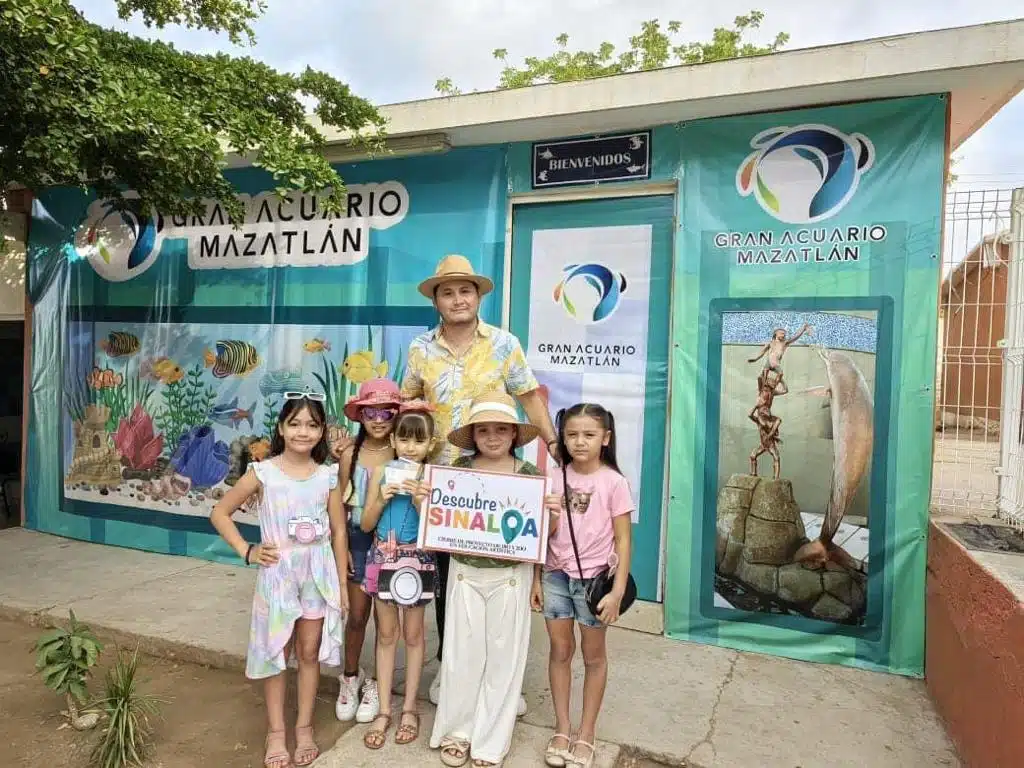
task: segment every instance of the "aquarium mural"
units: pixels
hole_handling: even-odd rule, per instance
[[[340,168],[348,186],[340,212],[326,209],[319,194],[276,195],[272,178],[256,168],[231,171],[244,215],[229,223],[219,202],[204,200],[200,212],[187,216],[115,208],[80,189],[49,189],[33,203],[27,287],[33,311],[25,527],[84,540],[238,563],[238,557],[216,536],[208,519],[212,508],[252,462],[268,458],[271,432],[286,392],[301,389],[325,393],[332,438],[353,430],[342,409],[361,383],[377,375],[401,380],[411,339],[437,323],[437,312],[416,288],[445,254],[460,253],[498,287],[480,306],[483,320],[500,323],[507,183],[506,147],[457,148],[444,155],[379,160]],[[259,540],[255,517],[242,508],[235,517],[248,540]]]
[[[208,515],[212,507],[245,471],[247,463],[269,457],[270,440],[285,391],[323,392],[332,436],[353,433],[355,426],[343,415],[344,404],[367,379],[384,376],[400,383],[409,342],[426,327],[344,326],[269,326],[166,324],[129,327],[107,323],[72,323],[69,328],[64,387],[64,497],[75,501],[132,506],[179,515]],[[242,510],[238,521],[256,523],[252,516]]]

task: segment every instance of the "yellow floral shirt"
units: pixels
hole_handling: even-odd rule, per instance
[[[455,356],[441,335],[440,326],[420,335],[411,343],[402,388],[403,398],[423,398],[436,408],[434,415],[438,445],[429,461],[450,466],[461,454],[461,450],[447,442],[447,435],[466,421],[473,398],[503,387],[511,396],[519,396],[537,389],[539,385],[527,362],[518,339],[510,333],[481,321],[478,325],[475,338],[467,351],[460,357]]]

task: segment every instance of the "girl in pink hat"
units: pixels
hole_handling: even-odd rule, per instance
[[[349,574],[348,588],[350,611],[345,630],[344,665],[339,680],[340,686],[336,707],[336,717],[342,721],[373,722],[380,710],[379,692],[376,680],[365,675],[359,664],[367,627],[372,610],[372,598],[362,589],[368,552],[373,544],[373,535],[363,531],[360,524],[367,494],[367,484],[374,470],[395,458],[390,438],[401,399],[398,385],[388,379],[374,378],[362,384],[357,395],[346,404],[344,412],[347,417],[360,425],[356,437],[339,455],[339,475],[348,516]]]

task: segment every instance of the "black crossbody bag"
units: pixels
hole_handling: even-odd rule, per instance
[[[610,568],[606,566],[592,578],[586,589],[585,595],[587,604],[595,619],[598,614],[598,607],[602,599],[611,592],[614,586],[614,575]],[[584,579],[573,525],[568,482],[565,462],[561,467],[563,479],[563,492],[565,504],[565,514],[568,521],[570,536],[580,578]],[[635,582],[630,572],[627,577],[626,587],[620,604],[619,615],[624,614],[632,605],[635,601],[637,594]]]

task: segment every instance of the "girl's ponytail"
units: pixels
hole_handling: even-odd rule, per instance
[[[362,446],[365,441],[367,434],[365,427],[360,423],[359,429],[356,437],[354,441],[348,476],[348,494],[342,503],[349,504],[355,492],[355,486],[354,479],[358,461],[359,454]]]
[[[616,451],[616,435],[614,415],[611,411],[606,409],[601,406],[593,406],[603,411],[604,417],[603,421],[605,428],[610,434],[608,444],[601,449],[601,458],[602,462],[621,475],[622,473],[617,462]]]

